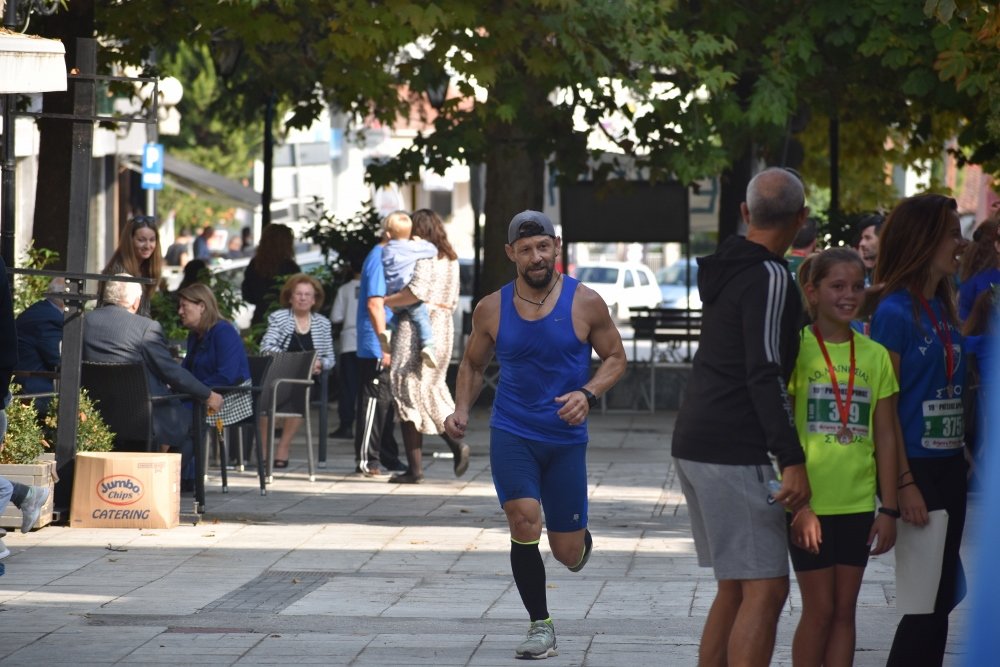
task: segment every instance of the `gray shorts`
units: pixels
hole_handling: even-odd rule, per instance
[[[728,465],[699,462],[674,458],[674,463],[688,506],[699,565],[713,568],[716,580],[744,580],[774,578],[789,575],[785,510],[779,504],[768,504],[766,481],[776,478],[771,465]]]

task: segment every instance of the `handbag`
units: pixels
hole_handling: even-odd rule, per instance
[[[206,416],[206,423],[215,427],[220,419],[224,426],[230,426],[251,417],[253,413],[252,382],[248,379],[238,385],[242,388],[224,393],[222,409]]]

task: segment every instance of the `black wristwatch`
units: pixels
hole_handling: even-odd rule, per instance
[[[886,515],[894,519],[899,519],[902,515],[900,511],[896,509],[880,506],[877,510],[878,513]]]
[[[593,393],[586,389],[581,387],[577,390],[584,394],[587,400],[590,410],[596,407],[598,403],[599,399]]]

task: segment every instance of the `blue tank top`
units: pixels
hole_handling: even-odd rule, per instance
[[[556,414],[563,404],[557,403],[554,398],[580,388],[589,380],[592,348],[589,343],[580,341],[575,334],[572,319],[572,304],[578,281],[564,274],[561,293],[553,310],[541,320],[526,321],[517,312],[514,302],[513,282],[501,287],[501,309],[495,349],[500,371],[491,419],[491,426],[530,440],[567,445],[584,444],[588,441],[587,422],[571,427]]]

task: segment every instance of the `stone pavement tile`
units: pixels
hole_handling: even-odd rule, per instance
[[[415,586],[400,596],[396,602],[382,614],[388,617],[439,618],[481,618],[510,587],[509,577],[496,577],[490,578],[449,576],[423,580],[420,586]]]
[[[552,618],[556,620],[581,620],[587,618],[603,586],[603,580],[580,580],[571,586],[549,580],[547,584],[547,605]],[[489,608],[482,617],[489,619],[514,619],[519,620],[528,618],[512,578],[507,578],[507,587]]]
[[[293,603],[280,612],[282,616],[299,615],[322,615],[355,617],[380,616],[394,604],[401,596],[417,586],[420,582],[404,577],[389,579],[380,579],[373,576],[336,576],[332,580]]]
[[[587,619],[614,618],[661,618],[671,616],[688,616],[692,606],[698,582],[688,581],[644,581],[640,587],[633,581],[609,581],[587,615]]]
[[[307,664],[328,665],[349,664],[368,644],[373,637],[367,636],[347,636],[316,633],[272,633],[251,648],[234,663],[241,666],[258,665],[272,665]]]
[[[15,652],[21,648],[30,644],[36,641],[52,630],[57,628],[36,628],[32,631],[23,630],[15,631],[6,631],[0,630],[0,659],[4,656]]]
[[[646,665],[697,665],[698,642],[690,637],[675,637],[669,636],[655,637],[622,635],[617,633],[613,635],[601,634],[595,635],[586,655],[586,664],[607,667],[634,667]]]
[[[27,645],[4,655],[5,647],[0,645],[0,653],[3,657],[3,663],[24,665],[37,664],[51,665],[60,658],[71,658],[74,664],[110,664],[122,659],[135,649],[161,633],[166,628],[160,627],[131,627],[127,633],[122,633],[120,628],[110,628],[70,626],[52,632]]]
[[[482,635],[428,634],[379,634],[361,652],[351,665],[375,665],[382,667],[386,665],[432,665],[437,666],[466,665],[482,640]]]
[[[212,665],[231,664],[264,639],[265,635],[251,632],[174,632],[168,631],[151,638],[145,643],[131,651],[121,662],[128,664],[148,664],[152,663],[169,664],[205,664]]]

